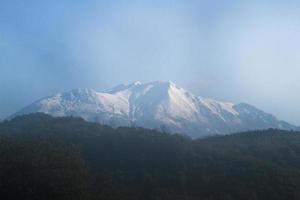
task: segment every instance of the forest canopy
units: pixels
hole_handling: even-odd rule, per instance
[[[237,199],[254,200],[276,199],[281,200],[300,199],[300,136],[299,132],[276,130],[272,129],[260,131],[252,131],[224,136],[217,136],[196,140],[180,135],[172,135],[153,130],[138,128],[119,128],[115,129],[95,123],[89,123],[80,118],[70,117],[56,118],[43,114],[30,114],[0,123],[0,199],[37,199],[41,200],[54,199],[85,199],[124,200],[153,199],[192,200],[196,199],[219,200],[233,200]]]

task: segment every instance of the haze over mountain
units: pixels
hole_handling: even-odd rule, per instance
[[[41,97],[47,96],[77,88],[91,88],[102,91],[120,83],[130,83],[136,80],[147,82],[158,80],[172,80],[197,95],[236,102],[247,102],[294,124],[300,125],[300,96],[299,65],[300,39],[300,1],[290,0],[263,0],[242,1],[206,0],[196,1],[173,0],[157,1],[118,0],[110,1],[92,0],[78,1],[62,0],[58,3],[52,0],[29,1],[0,0],[0,118],[4,118]]]
[[[285,129],[296,129],[297,127],[283,121],[278,120],[275,116],[264,112],[251,105],[244,103],[236,104],[228,102],[222,102],[210,99],[199,97],[194,95],[170,81],[158,81],[144,84],[137,82],[127,85],[120,85],[101,93],[91,89],[77,89],[41,99],[12,115],[10,118],[20,115],[39,112],[45,113],[54,116],[79,116],[88,121],[109,125],[113,127],[126,126],[133,126],[156,129],[167,132],[174,133],[180,133],[188,135],[194,138],[218,134],[227,134],[241,131],[272,128]]]

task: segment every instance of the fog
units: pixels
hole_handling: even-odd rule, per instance
[[[4,118],[30,103],[42,97],[75,88],[92,88],[100,91],[119,84],[137,81],[145,82],[159,80],[170,80],[199,96],[214,98],[221,101],[246,102],[275,115],[279,118],[300,126],[300,84],[299,80],[300,68],[300,38],[300,4],[296,1],[209,1],[119,1],[72,1],[64,0],[55,2],[48,0],[41,2],[31,0],[24,2],[13,0],[1,0],[0,6],[0,118]]]

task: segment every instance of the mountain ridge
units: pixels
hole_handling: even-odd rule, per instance
[[[227,134],[235,132],[260,129],[275,128],[285,129],[287,130],[292,129],[296,130],[296,127],[286,122],[279,120],[274,116],[264,112],[251,105],[244,103],[236,104],[228,102],[223,102],[196,96],[170,81],[157,81],[148,83],[135,82],[127,85],[122,84],[102,92],[98,92],[92,89],[75,89],[68,92],[60,93],[37,101],[11,116],[10,118],[19,115],[40,112],[56,116],[78,116],[83,118],[88,121],[96,122],[114,127],[125,126],[135,126],[156,129],[172,133],[180,133],[188,135],[192,137],[200,137],[219,134]]]

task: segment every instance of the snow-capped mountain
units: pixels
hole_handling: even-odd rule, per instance
[[[276,128],[285,129],[296,129],[296,127],[278,119],[272,115],[264,112],[250,105],[244,103],[240,104],[236,104],[225,102],[221,102],[206,98],[198,97],[175,85],[174,83],[165,81],[158,81],[144,84],[138,82],[128,85],[120,85],[104,92],[97,92],[91,89],[79,89],[45,98],[32,104],[13,115],[12,117],[19,115],[38,112],[42,112],[54,116],[80,116],[88,121],[97,122],[115,127],[122,126],[132,126],[157,129],[168,132],[175,133],[182,133],[194,137],[200,137],[218,134],[227,134],[239,131],[243,131],[257,129]]]

